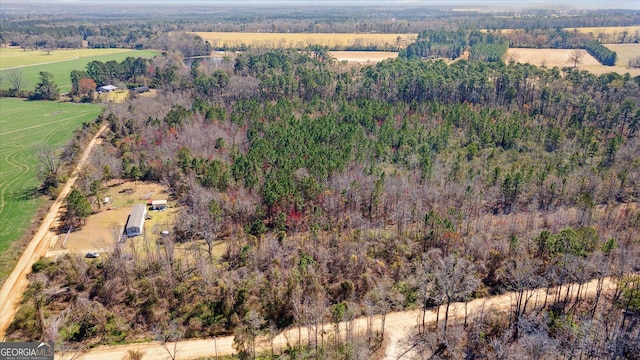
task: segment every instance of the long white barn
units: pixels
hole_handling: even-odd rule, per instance
[[[147,210],[146,205],[142,204],[136,204],[133,208],[131,213],[127,221],[125,232],[128,237],[132,237],[142,235],[144,228],[144,221],[146,216]]]

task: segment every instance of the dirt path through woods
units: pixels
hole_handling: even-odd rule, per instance
[[[190,359],[202,357],[213,358],[236,353],[233,347],[233,335],[214,338],[181,341],[177,343],[168,343],[166,350],[160,343],[145,343],[100,347],[92,349],[83,354],[60,354],[60,358],[67,359],[105,360],[128,359],[128,351],[142,352],[142,359],[171,359],[169,352],[177,359]],[[418,320],[422,316],[419,310],[389,313],[386,317],[385,328],[385,336],[391,340],[385,351],[385,359],[407,359],[411,357],[410,337],[415,334]],[[258,351],[271,351],[272,347],[277,354],[289,345],[297,345],[299,341],[304,345],[315,338],[315,329],[306,327],[301,329],[295,328],[281,332],[273,340],[273,346],[268,339],[258,340]],[[473,300],[466,304],[466,310],[469,317],[480,316],[485,312],[509,311],[516,298],[516,293],[511,292],[501,295]],[[340,335],[344,341],[345,331],[347,326],[355,333],[363,333],[367,330],[368,317],[360,317],[348,323],[344,322],[340,323]],[[530,308],[543,304],[547,293],[546,287],[528,291],[524,294],[529,298]],[[465,318],[465,303],[455,303],[450,306],[450,321],[460,321]],[[582,285],[579,296],[582,300],[596,295],[598,279]],[[330,342],[335,335],[335,326],[325,323],[324,330],[325,334],[318,337],[318,341]],[[605,277],[602,283],[602,294],[615,290],[615,282]],[[436,321],[436,309],[425,313],[425,323],[432,324]],[[372,323],[374,333],[381,328],[381,317],[376,315]],[[558,291],[566,294],[567,285],[559,288],[552,288],[549,294],[549,299]],[[572,283],[569,297],[576,298],[578,286]],[[440,320],[444,318],[444,306],[440,306]]]
[[[99,136],[107,129],[108,124],[104,124],[93,138],[84,151],[75,169],[63,188],[44,219],[36,233],[25,249],[16,266],[3,285],[0,291],[0,339],[4,340],[5,335],[8,328],[15,315],[20,300],[29,283],[26,276],[31,272],[32,265],[42,257],[46,255],[49,250],[55,243],[58,236],[55,231],[59,226],[63,209],[62,208],[66,197],[75,183],[80,172],[88,161],[90,153],[98,141]]]

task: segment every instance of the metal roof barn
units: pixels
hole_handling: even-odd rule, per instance
[[[131,213],[127,221],[126,227],[125,231],[128,237],[132,237],[142,235],[143,230],[144,226],[144,221],[146,216],[147,210],[146,205],[142,204],[136,204],[133,208]]]

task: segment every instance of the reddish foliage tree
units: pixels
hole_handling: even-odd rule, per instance
[[[79,80],[78,89],[80,93],[81,94],[89,94],[90,92],[91,91],[96,89],[96,83],[93,79],[89,78],[83,78]]]

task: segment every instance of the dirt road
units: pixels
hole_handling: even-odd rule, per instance
[[[28,285],[27,274],[31,272],[31,267],[40,257],[44,256],[55,243],[57,239],[57,235],[54,230],[59,224],[63,204],[66,197],[75,183],[80,172],[85,165],[93,148],[97,142],[99,137],[108,128],[106,123],[96,134],[84,151],[74,171],[50,209],[38,230],[26,248],[13,271],[5,282],[0,292],[0,339],[4,339],[7,329],[14,317],[19,302]]]
[[[145,343],[125,345],[100,347],[92,349],[77,358],[78,354],[68,354],[59,358],[76,358],[90,360],[105,360],[128,359],[128,351],[137,351],[143,354],[143,359],[170,359],[167,349],[178,359],[191,359],[201,357],[210,357],[234,354],[233,343],[233,336],[226,336],[213,339],[205,339],[181,341],[177,343],[174,351],[174,344],[170,343],[166,349],[157,343]],[[406,352],[410,347],[407,341],[414,332],[421,311],[414,310],[387,314],[385,326],[385,334],[391,340],[385,351],[385,359],[409,359],[411,354]],[[515,293],[507,293],[502,295],[479,299],[467,303],[467,311],[470,316],[477,316],[483,312],[508,311],[515,297]],[[294,328],[278,334],[273,341],[273,346],[276,351],[286,348],[288,344],[297,346],[298,340],[298,329]],[[538,289],[529,292],[531,306],[540,305],[544,301],[546,289]],[[581,298],[591,297],[596,294],[597,279],[583,285],[580,295]],[[450,311],[452,319],[464,319],[464,303],[451,304]],[[353,321],[350,325],[354,332],[364,332],[367,327],[367,318],[363,317]],[[609,278],[605,278],[603,284],[603,293],[613,290],[616,284]],[[425,322],[434,323],[436,319],[436,310],[425,313]],[[267,351],[271,348],[271,343],[267,341],[261,341],[258,350]],[[301,332],[301,342],[306,345],[308,337],[306,327]],[[374,331],[380,328],[381,319],[377,316],[372,323]],[[328,325],[324,329],[327,334],[332,334],[334,330],[332,326]],[[572,286],[572,297],[576,296],[577,286]],[[344,337],[345,323],[340,323],[341,331]],[[325,341],[333,335],[324,335]]]

